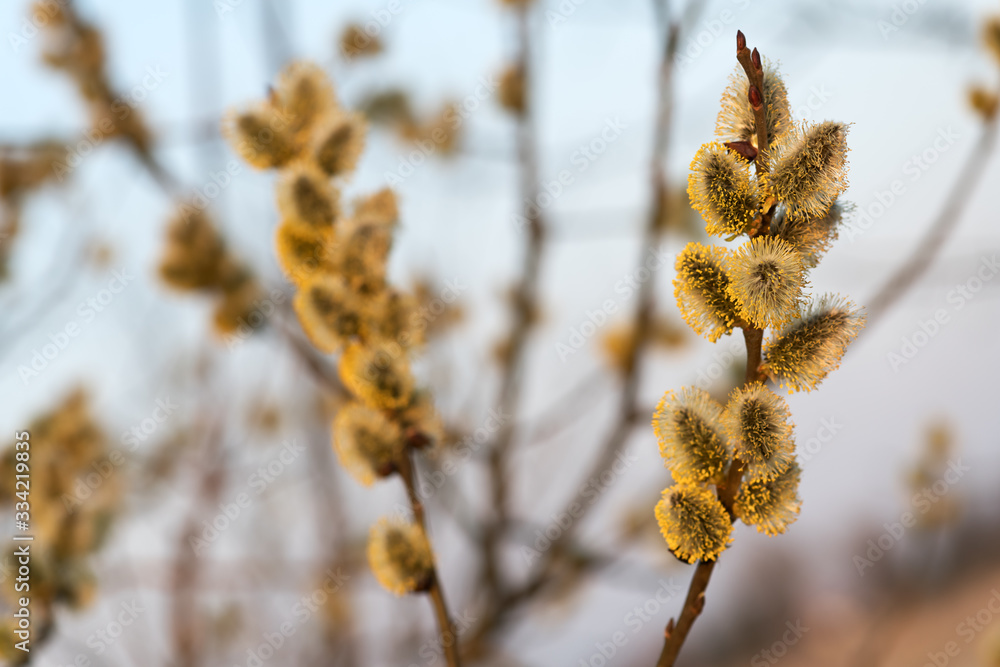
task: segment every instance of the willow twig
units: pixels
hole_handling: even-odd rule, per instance
[[[450,617],[435,563],[432,567],[429,586],[427,591],[432,603],[438,627],[440,643],[449,667],[460,667],[460,661],[456,627]],[[416,472],[411,451],[407,451],[400,458],[398,464],[400,476],[403,480],[414,517],[424,534],[428,535],[427,524],[423,504],[417,492]]]
[[[527,204],[538,200],[539,181],[536,132],[534,121],[532,86],[533,82],[529,3],[521,3],[517,9],[519,52],[516,66],[521,73],[524,92],[524,105],[518,116],[517,139],[521,197],[525,201],[524,216],[527,222],[528,241],[524,257],[520,280],[513,294],[513,323],[509,337],[505,342],[505,363],[503,368],[498,403],[501,413],[511,415],[511,419],[501,426],[488,454],[488,466],[492,495],[493,517],[483,531],[482,547],[484,560],[482,578],[490,598],[494,599],[502,586],[499,568],[499,548],[506,530],[509,516],[507,481],[507,467],[514,434],[518,399],[523,381],[523,364],[528,336],[538,309],[539,277],[545,239],[545,224],[539,207]]]

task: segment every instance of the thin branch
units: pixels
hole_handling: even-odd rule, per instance
[[[527,340],[538,310],[539,277],[545,238],[545,225],[540,208],[526,203],[537,201],[539,182],[536,129],[534,122],[533,78],[529,3],[521,3],[517,9],[519,51],[517,63],[525,92],[524,106],[518,117],[517,148],[521,179],[520,194],[525,203],[524,216],[527,222],[528,243],[525,251],[520,280],[513,294],[513,323],[506,345],[506,357],[501,379],[498,404],[501,413],[512,417],[500,428],[488,454],[488,468],[492,493],[491,504],[494,514],[484,530],[482,544],[484,558],[482,580],[490,599],[495,599],[501,587],[501,574],[499,570],[499,551],[507,526],[509,516],[507,480],[507,468],[515,431],[518,399],[523,381],[523,363],[527,346]]]
[[[997,141],[998,118],[995,114],[984,125],[973,150],[969,155],[935,220],[911,254],[897,269],[868,302],[866,306],[866,329],[870,330],[875,321],[881,318],[917,281],[926,271],[940,253],[948,237],[958,225],[973,193],[981,181]]]
[[[672,92],[673,66],[679,41],[680,25],[674,20],[667,29],[658,76],[657,103],[653,153],[650,166],[652,199],[640,249],[639,264],[643,264],[647,251],[658,244],[664,227],[663,220],[669,207],[665,168],[673,106]],[[597,476],[611,465],[628,438],[637,422],[636,402],[641,379],[640,362],[650,337],[655,301],[655,280],[651,277],[640,285],[637,308],[633,320],[634,344],[630,349],[625,365],[624,381],[620,396],[616,420],[600,449],[600,454],[583,479]],[[486,613],[469,640],[473,645],[484,640],[499,629],[517,608],[531,600],[553,581],[552,572],[583,517],[580,512],[586,513],[593,505],[585,503],[573,515],[577,519],[553,541],[535,570],[525,583],[507,593]],[[575,495],[565,507],[578,503]]]
[[[442,587],[435,564],[432,570],[428,593],[432,603],[438,627],[440,644],[444,652],[449,667],[460,667],[457,629],[449,614]],[[412,459],[413,453],[408,451],[399,459],[399,473],[404,483],[409,500],[416,522],[425,534],[429,536],[423,504],[417,492],[416,470]]]

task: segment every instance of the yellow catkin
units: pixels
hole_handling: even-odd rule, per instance
[[[816,300],[801,317],[792,322],[769,340],[763,351],[764,363],[763,370],[778,382],[789,389],[789,393],[814,388],[833,370],[838,367],[848,344],[855,338],[864,324],[864,317],[854,305],[836,296],[827,294]]]
[[[728,142],[746,142],[759,149],[756,128],[755,115],[748,98],[749,82],[742,67],[738,66],[731,76],[729,85],[723,93],[721,107],[716,124],[716,133],[719,138]],[[767,125],[769,144],[781,138],[792,126],[791,114],[785,85],[776,66],[764,60],[764,84],[763,97],[765,105],[765,117]]]
[[[739,315],[745,320],[760,328],[782,325],[798,313],[805,280],[804,265],[800,254],[788,243],[777,237],[757,236],[727,256],[726,267],[730,280],[727,289],[728,295],[737,303]]]
[[[801,471],[794,459],[782,472],[770,479],[747,480],[741,485],[736,498],[734,509],[737,516],[745,523],[756,527],[759,532],[772,536],[784,533],[790,524],[794,522],[800,510],[801,502],[798,493]]]
[[[319,119],[333,112],[337,107],[336,97],[332,86],[324,71],[314,63],[303,61],[295,61],[283,69],[278,79],[274,94],[275,106],[279,109],[288,125],[289,132],[300,143],[304,141]]]
[[[289,119],[269,104],[261,102],[245,111],[233,111],[226,116],[223,125],[223,134],[233,149],[247,163],[259,169],[275,168],[285,166],[299,154],[299,148],[291,130]]]
[[[332,270],[332,258],[335,242],[335,236],[333,230],[317,231],[284,220],[277,228],[275,239],[278,262],[284,273],[290,281],[300,286],[316,274]]]
[[[787,215],[796,218],[820,217],[826,214],[837,198],[847,187],[847,143],[848,125],[840,122],[827,121],[821,123],[803,126],[787,133],[784,139],[776,144],[767,159],[771,168],[764,181],[768,194],[786,207]]]
[[[689,387],[681,390],[679,394],[669,391],[663,396],[655,411],[652,424],[657,438],[661,455],[675,480],[681,482],[721,482],[731,457],[731,447],[722,425],[722,406],[712,399],[705,390]]]
[[[738,319],[737,306],[727,292],[730,279],[724,267],[728,250],[718,246],[706,246],[691,241],[678,256],[675,265],[677,276],[673,283],[675,297],[682,316],[687,324],[697,333],[704,336],[713,342],[722,336],[731,332]]]
[[[783,208],[776,212],[772,220],[770,228],[773,235],[785,241],[798,251],[806,268],[813,268],[837,238],[840,226],[846,214],[853,208],[837,200],[824,215],[817,217],[794,217],[786,214]]]
[[[398,596],[425,590],[431,584],[434,570],[434,557],[428,540],[422,529],[418,525],[398,520],[392,520],[383,518],[372,527],[369,538],[367,553],[370,566],[378,582],[388,591]]]
[[[366,346],[359,343],[353,343],[346,348],[339,365],[340,376],[346,387],[366,404],[372,407],[385,410],[397,410],[406,407],[411,401],[414,387],[404,349],[398,346],[383,343]]]
[[[793,426],[790,420],[790,412],[785,401],[758,381],[732,391],[724,413],[723,422],[734,448],[734,453],[744,464],[744,479],[749,480],[771,480],[788,467],[794,456]]]
[[[333,444],[339,460],[346,470],[364,486],[369,486],[378,478],[384,477],[394,471],[396,462],[403,451],[403,436],[398,426],[384,416],[381,412],[358,403],[350,403],[339,410],[333,424]]]
[[[706,223],[706,230],[709,234],[728,237],[746,233],[759,212],[760,207],[755,184],[750,181],[749,164],[741,157],[721,144],[712,142],[702,145],[691,163],[687,191],[693,207],[700,212]]]
[[[361,337],[365,328],[364,303],[344,282],[339,276],[327,274],[319,274],[305,282],[295,296],[293,302],[293,307],[306,334],[316,347],[326,353],[335,352],[348,343]]]
[[[339,194],[322,171],[310,163],[304,161],[293,164],[282,172],[277,184],[277,193],[278,209],[286,221],[300,224],[313,230],[320,231],[332,228],[339,213]]]
[[[689,563],[701,560],[715,560],[731,541],[732,524],[726,510],[713,492],[702,486],[687,484],[678,484],[664,491],[661,499],[654,509],[661,532],[671,551],[679,558]]]
[[[361,115],[353,112],[336,112],[323,119],[313,132],[309,152],[311,158],[328,177],[340,177],[354,171],[365,145],[366,123]]]

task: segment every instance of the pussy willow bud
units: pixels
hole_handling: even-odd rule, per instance
[[[333,246],[333,230],[316,231],[295,223],[284,221],[277,227],[275,239],[278,261],[281,268],[290,281],[301,287],[307,281],[319,273],[329,269]]]
[[[339,194],[322,172],[312,164],[307,162],[300,162],[282,171],[277,184],[277,192],[278,208],[285,220],[296,223],[315,230],[324,230],[332,227],[336,218],[339,214]]]
[[[748,99],[751,105],[755,109],[760,109],[764,103],[759,89],[754,85],[750,85],[748,92]]]
[[[794,522],[800,510],[801,502],[798,493],[801,472],[797,463],[792,461],[786,469],[771,480],[747,480],[740,486],[734,506],[735,513],[746,524],[755,526],[759,532],[772,536],[785,532],[790,524]]]
[[[715,560],[731,541],[733,526],[725,509],[712,491],[702,486],[687,484],[679,484],[665,490],[655,509],[655,514],[662,534],[672,552],[679,558],[690,563],[700,560]]]
[[[790,412],[785,401],[761,383],[757,382],[733,391],[725,410],[723,420],[731,441],[734,445],[734,453],[744,464],[745,480],[770,480],[789,467],[794,457],[794,445]]]
[[[321,67],[313,63],[301,61],[296,61],[286,66],[281,72],[273,96],[275,105],[281,112],[287,121],[290,131],[302,142],[320,118],[333,112],[337,105],[335,95],[329,79]]]
[[[767,236],[757,236],[727,256],[726,267],[730,280],[726,291],[737,304],[740,317],[760,328],[778,326],[790,320],[798,311],[804,280],[804,269],[801,256],[787,243],[779,238]]]
[[[757,48],[755,47],[752,52],[751,57],[752,63],[757,72],[763,72],[763,67],[760,54]]]
[[[362,116],[356,113],[339,111],[329,115],[321,121],[312,133],[310,155],[317,165],[330,177],[344,176],[354,170],[364,148],[367,126]]]
[[[768,192],[779,202],[786,206],[787,214],[795,218],[821,217],[827,213],[836,199],[847,187],[847,139],[848,126],[843,123],[828,121],[792,131],[777,145],[768,160],[771,170],[765,181]]]
[[[350,403],[339,410],[333,424],[333,444],[339,459],[344,468],[363,485],[370,486],[375,479],[387,476],[394,471],[395,462],[403,450],[403,435],[398,426],[384,416],[381,412],[358,403]]]
[[[750,143],[761,152],[769,147],[757,146],[756,117],[749,98],[750,83],[742,67],[737,67],[730,79],[729,84],[722,96],[722,104],[716,123],[716,134],[722,141],[738,141]],[[763,62],[763,90],[758,91],[763,101],[769,142],[774,143],[792,127],[791,115],[785,85],[781,76],[776,67]]]
[[[691,241],[678,256],[675,265],[677,276],[674,281],[675,297],[682,315],[687,323],[697,333],[705,336],[713,342],[723,335],[731,332],[737,321],[737,306],[727,291],[731,279],[724,268],[727,250],[719,246],[705,246]]]
[[[388,591],[398,596],[426,590],[433,581],[434,557],[429,543],[423,531],[418,525],[398,520],[392,520],[383,518],[371,528],[367,552],[370,566],[378,582]]]
[[[810,390],[819,384],[827,374],[838,367],[848,344],[856,337],[864,323],[864,318],[854,305],[836,296],[828,294],[814,302],[802,316],[789,324],[768,342],[763,352],[764,362],[762,370],[791,391]]]
[[[701,213],[706,223],[706,230],[709,234],[727,236],[745,233],[756,216],[760,206],[756,189],[750,181],[748,163],[739,156],[728,150],[721,144],[712,142],[702,146],[693,159],[688,180],[688,194],[693,207]]]
[[[346,349],[340,361],[339,369],[341,378],[347,388],[367,405],[374,408],[386,410],[396,410],[404,408],[411,402],[414,385],[404,349],[395,344],[380,343],[367,346],[352,342]]]
[[[737,53],[739,53],[746,48],[746,39],[744,34],[741,30],[737,30]]]
[[[824,216],[805,218],[797,218],[787,215],[783,207],[774,215],[770,228],[773,235],[787,242],[799,252],[806,268],[815,267],[822,256],[837,238],[840,225],[850,206],[839,202],[833,204]]]
[[[679,395],[671,391],[666,392],[657,407],[653,417],[653,428],[658,441],[661,455],[675,480],[679,482],[721,482],[731,455],[731,447],[722,424],[722,406],[712,399],[705,390],[689,387],[681,390]]]
[[[339,276],[327,274],[319,274],[306,282],[294,297],[293,306],[305,333],[317,348],[326,353],[335,352],[351,341],[362,336],[366,325],[364,314],[364,301],[344,284]]]

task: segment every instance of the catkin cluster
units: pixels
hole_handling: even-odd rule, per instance
[[[31,541],[31,610],[34,635],[44,638],[58,603],[77,608],[87,605],[95,595],[96,580],[89,567],[89,558],[101,545],[109,530],[121,496],[121,489],[115,469],[125,462],[120,451],[108,451],[108,440],[92,417],[87,395],[79,390],[71,394],[54,409],[34,421],[27,429],[27,448],[8,444],[0,461],[0,501],[8,515],[28,510]],[[17,640],[10,635],[4,637],[2,652],[11,664],[20,664],[30,654],[12,649]],[[0,590],[11,605],[24,593],[15,591],[15,577],[8,576]],[[27,482],[17,485],[17,474],[27,474]],[[0,634],[8,635],[11,627],[0,628]]]
[[[763,330],[771,330],[759,366],[747,370],[748,383],[732,392],[725,407],[697,387],[666,393],[657,408],[652,423],[665,464],[676,484],[664,492],[655,512],[667,545],[676,556],[689,562],[715,559],[731,540],[732,522],[737,518],[769,535],[783,533],[798,514],[800,469],[796,461],[792,422],[786,402],[763,383],[767,378],[791,391],[811,390],[838,366],[846,347],[864,323],[858,308],[833,294],[807,298],[808,276],[835,239],[847,206],[839,200],[846,187],[848,125],[839,122],[795,123],[791,116],[785,86],[776,67],[747,51],[741,35],[737,45],[748,75],[738,69],[724,93],[716,127],[717,140],[703,145],[692,162],[687,189],[693,206],[703,217],[707,232],[730,241],[745,237],[738,247],[689,243],[676,260],[675,296],[682,315],[694,331],[714,342],[738,328],[759,346]]]
[[[387,188],[345,206],[340,190],[356,167],[363,150],[367,128],[363,116],[342,108],[326,75],[317,65],[299,62],[284,69],[269,99],[227,117],[225,132],[232,146],[251,166],[277,169],[276,200],[281,219],[274,239],[280,266],[297,290],[292,304],[305,333],[320,352],[339,355],[339,375],[351,398],[337,413],[332,427],[334,448],[341,463],[364,486],[403,470],[413,449],[427,447],[440,437],[440,424],[429,393],[418,388],[410,369],[409,356],[423,343],[425,328],[416,297],[391,285],[387,279],[387,263],[398,218],[396,196]],[[384,520],[372,528],[368,552],[370,564],[379,581],[395,594],[425,590],[432,578],[434,560],[426,537],[418,524]]]
[[[254,320],[251,314],[258,308],[263,292],[252,273],[229,249],[204,210],[185,205],[181,207],[168,225],[166,242],[160,262],[159,277],[170,287],[179,291],[204,293],[216,300],[213,321],[216,331],[223,335],[230,335]]]

